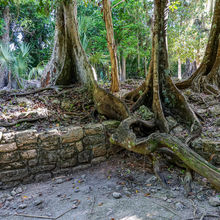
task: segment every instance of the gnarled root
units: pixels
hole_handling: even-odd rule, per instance
[[[146,79],[143,84],[134,90],[124,95],[123,100],[125,100],[125,102],[130,102],[134,103],[131,109],[131,111],[134,111],[147,100],[147,98],[149,91],[152,91],[153,77],[153,65],[152,61],[151,61],[148,74],[147,75]]]
[[[192,190],[191,185],[192,180],[192,176],[191,172],[189,168],[187,168],[186,171],[184,181],[184,185],[186,196],[188,196]]]
[[[121,122],[121,123],[116,131],[116,133],[112,135],[110,139],[111,143],[118,145],[124,148],[134,152],[146,155],[151,154],[155,152],[159,152],[159,149],[164,148],[168,149],[173,152],[173,154],[179,158],[187,167],[208,179],[211,184],[218,190],[220,191],[220,172],[217,168],[206,161],[206,160],[196,153],[185,144],[183,143],[177,138],[165,133],[153,133],[146,137],[138,139],[136,135],[131,128],[132,124],[136,122],[134,118],[128,118]],[[152,129],[152,125],[147,127],[147,121],[145,126],[148,130]]]
[[[219,39],[218,48],[215,61],[211,66],[212,67],[208,66],[204,56],[204,60],[200,66],[191,77],[184,81],[176,83],[176,87],[179,89],[184,89],[191,88],[196,91],[199,92],[206,92],[204,93],[219,95],[220,83],[220,36]],[[209,60],[211,59],[210,57]]]
[[[165,188],[169,188],[168,184],[167,183],[166,179],[162,173],[161,171],[160,158],[161,158],[159,154],[156,153],[156,155],[154,152],[153,157],[153,169],[156,176],[160,181],[164,187]]]
[[[110,93],[109,93],[103,89],[96,85],[93,91],[93,96],[94,102],[96,106],[96,110],[101,114],[106,116],[108,118],[120,120],[123,120],[129,116],[129,111],[125,104],[118,98]]]

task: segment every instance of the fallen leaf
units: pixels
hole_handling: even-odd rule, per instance
[[[149,193],[146,193],[145,192],[144,197],[148,197],[152,194]]]

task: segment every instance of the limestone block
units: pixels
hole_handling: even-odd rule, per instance
[[[72,158],[64,161],[60,161],[60,167],[63,168],[72,167],[76,165],[77,163],[77,156],[75,156]]]
[[[2,164],[14,162],[18,161],[20,158],[19,153],[15,151],[16,152],[2,153],[0,155],[0,164]]]
[[[43,148],[44,149],[50,150],[59,148],[60,142],[60,134],[58,130],[56,129],[51,129],[51,130],[43,132],[39,134],[39,139],[40,141],[39,146]]]
[[[36,157],[37,157],[37,152],[34,148],[33,150],[29,150],[21,152],[21,157],[24,159],[32,159]]]
[[[84,146],[93,145],[100,144],[104,144],[105,142],[105,135],[95,135],[91,136],[87,136],[83,138],[83,142]]]
[[[79,163],[89,162],[90,161],[91,153],[89,150],[86,150],[78,154],[78,159]]]
[[[220,105],[216,105],[210,108],[209,109],[213,116],[220,116]]]
[[[15,132],[11,132],[7,133],[3,133],[2,135],[2,139],[1,141],[2,145],[4,143],[10,143],[15,142]]]
[[[68,127],[66,131],[62,131],[62,143],[71,143],[81,140],[83,137],[83,129],[81,127],[77,126],[78,127],[74,126],[69,126],[71,127]]]
[[[54,163],[53,165],[44,165],[38,166],[31,168],[30,172],[33,174],[36,174],[41,172],[50,171],[54,169],[55,167]]]
[[[102,124],[89,124],[84,127],[85,135],[91,135],[100,134],[104,134],[104,128]]]
[[[77,152],[82,152],[83,150],[83,145],[81,141],[77,142],[76,143],[76,149],[79,151]]]
[[[37,159],[32,159],[28,161],[28,165],[31,167],[33,167],[37,165],[38,161]]]
[[[16,133],[16,138],[17,146],[22,149],[30,149],[34,147],[32,146],[36,146],[37,142],[37,131],[35,130],[27,130],[25,131],[21,131]]]
[[[0,178],[2,182],[7,182],[16,180],[20,180],[27,176],[28,174],[28,170],[26,169],[17,169],[19,170],[14,170],[4,171],[0,172]]]
[[[106,155],[106,149],[105,145],[104,145],[100,144],[102,145],[97,145],[92,147],[93,156],[96,157],[102,156]]]
[[[58,154],[57,151],[42,151],[41,154],[40,163],[44,164],[48,164],[56,162],[58,158]]]
[[[4,144],[0,144],[0,153],[3,153],[15,151],[17,148],[15,141],[14,143]]]
[[[87,169],[91,167],[91,164],[83,164],[85,165],[80,165],[72,168],[72,173],[78,172],[78,171]]]
[[[25,167],[25,164],[22,162],[12,162],[14,163],[5,164],[4,168],[2,169],[5,170],[9,170],[23,168]]]
[[[220,141],[213,141],[212,139],[208,139],[204,138],[205,139],[200,138],[198,139],[197,139],[192,142],[192,146],[196,151],[198,150],[202,150],[202,151],[210,153],[210,154],[213,153],[219,152],[220,155]]]
[[[69,159],[73,157],[75,153],[75,148],[72,148],[66,147],[62,149],[61,148],[59,155],[60,153],[60,156],[62,160]]]
[[[100,163],[106,160],[106,157],[96,157],[98,158],[94,158],[91,162],[91,164],[95,165]]]
[[[51,173],[42,173],[44,174],[39,174],[35,176],[36,183],[37,182],[45,181],[51,178]]]

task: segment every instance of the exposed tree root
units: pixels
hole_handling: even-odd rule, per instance
[[[73,88],[76,86],[74,85],[69,85],[67,86],[52,86],[44,88],[40,88],[29,92],[19,93],[14,93],[9,95],[12,96],[18,96],[16,97],[21,96],[23,96],[30,95],[42,92],[48,90],[53,90],[58,93],[57,96],[58,96],[61,94],[57,92],[59,91],[57,90],[62,89],[69,88]]]
[[[0,122],[0,126],[5,127],[11,127],[17,124],[19,124],[25,122],[33,122],[43,119],[47,118],[45,117],[40,117],[36,118],[30,118],[20,119],[16,121],[12,122],[3,122],[5,123]]]
[[[188,167],[209,180],[209,181],[216,189],[220,191],[220,171],[214,166],[210,164],[203,158],[192,150],[185,144],[183,143],[177,138],[165,133],[153,133],[148,136],[138,139],[136,135],[132,129],[131,130],[132,125],[136,122],[135,118],[130,117],[123,121],[121,123],[116,131],[116,133],[112,135],[110,139],[111,143],[116,144],[131,151],[142,154],[147,155],[157,152],[161,148],[166,148],[170,150],[174,154]],[[149,125],[148,129],[149,133],[152,127]],[[189,177],[186,182],[191,182]],[[146,127],[147,122],[144,126]]]
[[[141,105],[145,105],[148,107],[152,107],[155,114],[156,122],[161,131],[169,132],[172,128],[169,128],[165,117],[168,115],[176,116],[174,117],[180,122],[186,125],[186,127],[190,130],[191,134],[186,141],[188,143],[200,135],[201,131],[201,125],[196,115],[187,102],[185,98],[173,83],[170,77],[166,77],[164,81],[164,89],[160,94],[158,87],[154,88],[154,93],[152,85],[153,81],[147,81],[148,87],[145,87],[144,92],[140,95],[138,99],[135,103],[131,108],[131,112],[137,110]],[[143,84],[135,91],[139,91],[144,88]],[[133,98],[129,94],[124,98]]]
[[[110,93],[109,93],[103,89],[96,85],[93,91],[93,96],[94,102],[96,106],[97,111],[101,114],[105,115],[107,117],[112,119],[123,120],[129,116],[129,111],[127,107],[121,100]]]
[[[156,176],[160,181],[165,188],[168,188],[169,187],[167,183],[166,179],[162,173],[161,170],[160,164],[160,160],[161,158],[159,154],[155,154],[155,153],[151,156],[153,156],[153,169]]]
[[[184,186],[186,195],[190,195],[188,194],[192,191],[191,184],[192,180],[192,176],[191,172],[189,168],[187,168],[186,171],[184,181]]]

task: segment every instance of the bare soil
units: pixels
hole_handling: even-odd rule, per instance
[[[183,186],[183,180],[185,171],[174,166],[164,162],[163,169],[163,173],[166,177],[168,181],[169,189],[165,189],[152,173],[152,170],[150,158],[131,153],[124,150],[103,163],[85,170],[78,171],[71,175],[67,176],[62,176],[47,182],[39,183],[35,183],[15,188],[10,190],[0,191],[0,220],[33,220],[37,219],[88,220],[103,220],[107,219],[114,220],[138,220],[153,219],[157,220],[164,219],[180,220],[192,219],[211,220],[220,219],[220,206],[214,207],[208,202],[211,197],[219,198],[219,194],[215,190],[211,188],[206,179],[194,174],[194,180],[192,184],[192,193],[186,198]],[[57,90],[47,90],[37,93],[24,96],[1,92],[0,94],[0,131],[24,130],[31,128],[38,130],[50,127],[59,126],[65,126],[71,124],[95,123],[100,122],[105,118],[96,114],[92,100],[88,93],[79,86],[72,88],[68,88]],[[220,102],[219,97],[210,96],[203,94],[197,94],[188,90],[184,92],[193,109],[197,112],[203,126],[201,137],[215,141],[219,141],[220,133],[219,121],[220,115]],[[130,81],[122,85],[122,92],[116,95],[121,97],[125,92],[138,86],[141,82]],[[174,127],[173,135],[183,139],[188,135],[187,131],[179,125]],[[15,126],[4,127],[1,124],[15,122],[21,119],[41,118],[45,118],[32,122],[15,123]],[[117,199],[113,197],[113,192],[116,197],[121,197]],[[19,91],[20,94],[25,91]]]
[[[35,183],[15,188],[10,190],[0,191],[0,200],[6,200],[1,204],[0,213],[0,220],[33,220],[37,219],[82,220],[143,220],[151,219],[158,220],[162,219],[179,220],[193,219],[214,220],[220,219],[220,207],[212,207],[208,202],[210,197],[216,196],[216,192],[211,188],[205,180],[197,176],[192,186],[193,190],[190,196],[184,197],[184,190],[182,182],[184,177],[184,171],[173,167],[169,165],[164,166],[164,173],[168,179],[169,189],[165,189],[151,172],[150,165],[148,158],[129,152],[123,151],[99,165],[90,168],[86,170],[82,170],[68,176],[61,176],[47,182],[39,183]],[[114,198],[115,194],[121,198]]]

